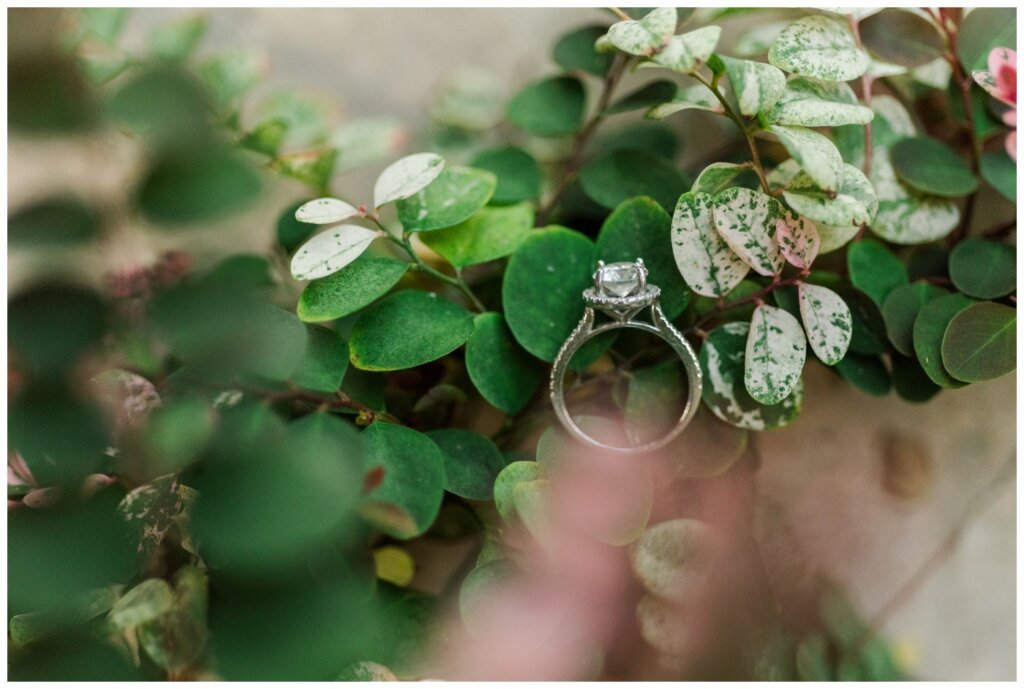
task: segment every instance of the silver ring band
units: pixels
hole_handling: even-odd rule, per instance
[[[587,305],[581,320],[562,346],[554,361],[550,381],[551,399],[557,418],[571,434],[588,444],[602,449],[630,453],[650,452],[666,445],[682,432],[696,413],[702,390],[702,374],[698,359],[689,343],[665,316],[657,299],[661,291],[655,286],[646,284],[646,272],[641,259],[635,264],[614,264],[610,267],[635,265],[642,272],[638,280],[639,292],[625,297],[608,295],[601,284],[607,280],[601,273],[606,268],[601,262],[595,276],[595,287],[583,292]],[[681,360],[688,378],[689,387],[687,403],[676,425],[665,436],[646,444],[629,447],[617,447],[603,443],[587,435],[570,416],[564,397],[564,377],[573,356],[587,341],[605,332],[624,328],[638,329],[655,334],[668,343]],[[610,322],[594,327],[596,306],[613,318]],[[651,310],[651,323],[634,319],[635,315],[647,305]]]

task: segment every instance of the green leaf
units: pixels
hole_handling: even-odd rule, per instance
[[[1010,201],[1016,204],[1016,190],[1017,168],[1015,162],[1003,151],[986,153],[982,157],[980,163],[980,171],[982,178],[1004,197]]]
[[[707,523],[694,519],[673,519],[652,525],[646,528],[630,552],[631,568],[643,587],[652,594],[664,600],[679,602],[690,601],[706,580],[708,551],[711,537]]]
[[[966,163],[946,145],[935,139],[922,137],[903,139],[893,145],[890,160],[897,175],[906,183],[915,189],[926,194],[948,197],[958,197],[968,195],[977,189],[978,182]]]
[[[354,325],[349,338],[350,359],[353,365],[363,370],[384,371],[410,368],[438,359],[458,348],[469,338],[473,330],[472,316],[463,308],[432,293],[415,290],[408,290],[394,294],[368,308]]]
[[[339,334],[331,329],[320,326],[307,325],[309,340],[304,358],[291,379],[302,388],[319,392],[332,393],[338,390],[348,366],[348,347]]]
[[[409,263],[388,258],[363,256],[357,259],[341,270],[326,277],[309,282],[302,291],[297,307],[297,314],[304,322],[317,322],[333,320],[356,312],[385,294],[403,277],[409,268]]]
[[[990,7],[974,8],[965,16],[958,31],[957,52],[964,69],[968,74],[975,70],[986,69],[988,56],[994,47],[1016,47],[1016,11],[1011,7],[994,8]]]
[[[838,189],[834,192],[821,189],[807,172],[800,172],[789,182],[783,193],[785,200],[794,210],[818,223],[835,226],[850,226],[870,223],[878,209],[878,200],[872,185],[859,169],[844,163]]]
[[[881,243],[874,240],[864,239],[850,245],[847,256],[847,264],[850,281],[858,289],[867,294],[880,308],[893,288],[909,283],[908,274],[903,263]]]
[[[679,149],[679,140],[673,128],[665,123],[649,121],[634,121],[602,132],[596,139],[593,145],[594,155],[614,150],[637,150],[668,161],[673,161]]]
[[[617,22],[610,27],[607,33],[607,40],[618,49],[631,55],[642,56],[650,56],[664,47],[674,33],[677,25],[677,11],[673,8],[658,8],[651,11],[640,20],[629,20]]]
[[[826,137],[813,130],[799,127],[772,125],[769,130],[775,134],[786,149],[814,184],[825,191],[837,191],[843,176],[843,160],[835,145]]]
[[[745,353],[744,384],[752,398],[765,405],[774,405],[788,397],[799,383],[806,356],[806,338],[799,321],[783,309],[762,304],[755,309],[751,323]]]
[[[519,127],[534,135],[545,137],[565,136],[576,132],[582,124],[585,106],[585,93],[583,85],[579,79],[569,76],[552,77],[531,83],[517,93],[509,103],[507,109],[508,119]]]
[[[863,125],[871,122],[875,116],[872,110],[861,105],[851,87],[844,82],[829,82],[803,77],[796,77],[789,80],[784,91],[774,106],[765,116],[768,121],[776,124],[815,127],[823,126],[834,127],[844,125]]]
[[[461,497],[472,500],[492,500],[495,479],[506,464],[505,459],[491,440],[477,433],[459,428],[444,428],[429,432],[427,436],[436,443],[441,452],[444,463],[444,489]]]
[[[205,648],[208,633],[207,626],[208,584],[206,574],[196,566],[187,565],[175,572],[173,607],[163,615],[139,626],[136,631],[140,645],[145,649],[146,653],[159,667],[172,671],[186,668],[199,658]]]
[[[133,628],[141,624],[155,619],[171,609],[173,602],[173,593],[167,582],[161,579],[147,579],[130,590],[115,603],[109,614],[109,619],[117,629],[122,630]]]
[[[892,358],[892,378],[893,388],[902,399],[912,402],[925,402],[934,397],[942,389],[926,373],[916,358],[894,354]]]
[[[850,345],[850,351],[862,354],[881,354],[886,352],[889,348],[885,325],[880,309],[868,295],[858,289],[847,286],[841,287],[837,291],[850,308],[852,320],[852,335]]]
[[[794,21],[781,32],[772,45],[768,55],[770,63],[790,73],[831,81],[848,81],[861,76],[867,70],[871,59],[858,48],[851,33],[841,23],[822,15],[812,15]]]
[[[244,148],[274,158],[278,157],[288,131],[288,124],[282,119],[269,119],[258,124],[242,136],[239,141],[240,145]],[[297,165],[287,170],[289,164],[278,161],[272,164],[273,169],[278,170],[283,174],[302,179],[303,174]],[[309,180],[314,185],[319,181],[322,188],[333,171],[333,160],[332,165],[327,168],[325,174],[319,176],[316,174],[308,175]],[[316,167],[314,162],[311,167]]]
[[[211,57],[201,64],[198,70],[199,74],[213,98],[219,105],[221,110],[233,110],[241,96],[256,86],[269,68],[269,60],[261,50],[235,50]]]
[[[924,304],[918,313],[913,326],[913,337],[914,353],[927,376],[936,384],[945,388],[958,388],[966,384],[951,377],[944,367],[941,354],[942,340],[949,324],[953,317],[975,302],[964,294],[954,293],[937,298]]]
[[[715,228],[713,220],[713,199],[711,194],[695,191],[680,195],[672,220],[671,240],[676,267],[688,286],[698,294],[709,297],[725,297],[747,274],[750,266],[736,255]],[[705,177],[706,169],[701,178]]]
[[[704,402],[717,417],[732,425],[750,430],[761,431],[784,427],[793,421],[801,409],[803,397],[803,385],[799,380],[787,398],[772,406],[764,406],[750,396],[744,385],[745,354],[750,325],[742,322],[732,322],[717,327],[708,334],[700,351],[700,360],[704,382],[702,396]]]
[[[394,672],[384,665],[368,661],[361,661],[344,668],[335,679],[335,681],[369,682],[382,681],[400,681]]]
[[[650,154],[634,150],[613,150],[586,164],[580,171],[580,179],[582,187],[587,196],[602,206],[613,209],[625,200],[637,196],[651,196],[668,211],[672,209],[678,196],[689,186],[689,182],[674,165]]]
[[[672,36],[664,46],[650,58],[657,64],[677,72],[692,74],[709,60],[716,47],[721,33],[721,28],[717,26],[706,26],[680,35]]]
[[[760,191],[735,187],[719,193],[713,199],[713,216],[715,228],[734,253],[761,275],[769,276],[777,274],[785,262],[775,238],[777,220],[784,218],[784,209],[778,201]]]
[[[366,446],[368,467],[383,466],[384,476],[382,483],[367,496],[368,500],[386,503],[399,507],[411,517],[410,530],[403,530],[382,524],[378,526],[394,538],[407,539],[420,535],[427,530],[437,516],[443,497],[445,478],[444,458],[438,447],[429,437],[410,428],[382,422],[374,422],[361,433]]]
[[[865,48],[873,54],[888,62],[909,67],[921,66],[941,56],[944,50],[943,41],[935,25],[930,21],[919,14],[903,9],[886,9],[859,22],[859,32]]]
[[[584,313],[582,291],[593,284],[592,272],[596,261],[596,247],[587,237],[574,231],[555,226],[534,231],[510,258],[503,278],[502,297],[506,321],[516,340],[527,351],[543,361],[551,362]],[[594,345],[585,346],[575,358],[574,366],[584,367],[592,363],[607,344],[596,338]]]
[[[182,512],[184,505],[178,481],[173,475],[166,475],[135,488],[127,493],[117,506],[117,513],[130,525],[136,544],[135,551],[140,562],[144,562],[156,549],[172,526],[175,518]],[[197,437],[193,440],[205,443],[205,438]],[[181,421],[182,415],[178,414],[177,419]]]
[[[743,115],[752,116],[768,111],[776,104],[786,88],[786,75],[775,67],[764,63],[719,56],[726,68],[732,88],[738,102],[740,111]]]
[[[502,469],[495,479],[493,490],[494,501],[495,507],[503,520],[510,521],[515,513],[515,509],[513,496],[515,488],[518,484],[540,480],[544,475],[541,467],[537,462],[529,461],[517,461],[509,464]]]
[[[1016,289],[1016,255],[1013,247],[994,241],[975,238],[970,238],[956,245],[949,256],[949,275],[954,285],[965,294],[981,299],[994,299],[1008,295]]]
[[[469,166],[491,172],[497,177],[497,186],[489,203],[496,205],[513,204],[539,198],[542,180],[541,170],[536,160],[526,152],[514,145],[480,151],[471,162]]]
[[[1016,337],[1016,308],[990,302],[981,302],[965,308],[952,318],[943,338],[941,351],[943,364],[952,377],[965,382],[979,382],[994,379],[1011,372],[1015,369]]]
[[[213,436],[215,429],[214,412],[206,401],[196,396],[184,396],[162,404],[152,411],[147,421],[142,440],[142,445],[146,453],[147,469],[157,475],[176,472],[187,466],[198,457]],[[169,502],[171,496],[164,494]]]
[[[833,366],[843,359],[849,347],[853,331],[851,311],[841,297],[833,291],[825,287],[805,283],[801,283],[798,288],[800,313],[809,342],[814,353],[826,365]]]
[[[889,293],[882,304],[882,312],[888,336],[897,351],[907,356],[912,355],[914,351],[913,342],[913,326],[919,312],[923,305],[933,300],[948,294],[946,290],[924,281],[894,287]]]
[[[378,177],[374,186],[374,206],[379,208],[389,203],[410,197],[429,185],[440,175],[444,168],[445,162],[442,157],[434,153],[425,152],[406,156],[387,167]]]
[[[713,196],[729,187],[736,178],[749,170],[750,166],[730,163],[718,162],[709,165],[703,169],[689,191],[709,194]]]
[[[397,202],[398,216],[406,232],[427,232],[457,225],[467,219],[489,202],[496,188],[497,178],[493,173],[466,167],[448,167],[430,184],[413,195]]]
[[[82,22],[81,31],[84,37],[93,38],[107,44],[113,44],[121,34],[130,10],[126,8],[103,8],[84,8],[80,9]]]
[[[305,202],[298,202],[287,207],[278,218],[276,228],[276,238],[278,243],[287,253],[291,253],[309,238],[317,229],[315,225],[297,220],[295,216],[296,211],[303,206]]]
[[[605,34],[606,28],[601,25],[592,25],[571,31],[561,36],[554,47],[553,56],[555,62],[566,71],[580,70],[599,77],[605,76],[611,68],[614,58],[613,54],[597,52],[594,46],[595,42]]]
[[[358,258],[381,233],[358,225],[347,224],[336,227],[314,236],[295,252],[290,265],[292,277],[297,280],[309,280],[326,277],[346,267]]]
[[[834,366],[836,370],[842,378],[864,392],[876,396],[883,396],[889,393],[891,382],[889,373],[880,359],[876,356],[867,355],[851,352],[841,361]]]
[[[460,224],[424,234],[421,238],[423,242],[457,268],[482,263],[504,257],[514,252],[526,238],[533,227],[534,213],[532,204],[522,203],[515,205],[483,208]]]
[[[640,109],[648,109],[670,101],[677,95],[678,87],[674,82],[666,80],[657,80],[644,85],[614,102],[604,111],[604,115],[613,115]]]
[[[689,301],[689,293],[671,256],[665,249],[671,241],[671,218],[657,202],[647,197],[637,197],[621,203],[603,223],[596,242],[598,259],[607,263],[620,262],[632,262],[639,258],[643,259],[649,272],[649,280],[661,289],[660,303],[667,317],[672,320],[685,309]]]
[[[59,378],[72,368],[83,354],[99,342],[106,328],[106,306],[97,293],[82,286],[57,283],[43,283],[19,292],[10,299],[8,306],[8,344],[20,367],[24,365],[33,376]],[[59,324],[59,336],[55,337],[55,324]]]
[[[694,85],[679,90],[672,100],[652,108],[645,114],[647,118],[659,120],[680,111],[691,109],[723,113],[721,104],[711,92],[704,85]]]
[[[101,219],[96,209],[78,198],[56,196],[37,201],[13,214],[8,221],[8,240],[10,245],[16,247],[46,247],[67,244],[77,244],[90,241],[98,235],[101,229]]]
[[[468,375],[482,396],[492,405],[508,414],[516,414],[530,401],[542,381],[544,373],[533,359],[517,345],[501,314],[495,313],[485,313],[474,317],[474,330],[466,345],[465,362]]]

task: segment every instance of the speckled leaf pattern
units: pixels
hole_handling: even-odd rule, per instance
[[[714,195],[726,189],[734,179],[750,167],[731,163],[717,162],[709,165],[699,174],[691,189],[694,192],[701,192]]]
[[[844,82],[828,82],[806,77],[793,77],[788,82],[786,88],[775,105],[766,115],[768,121],[776,124],[815,127],[822,126],[863,125],[872,121],[874,114],[870,108],[860,105],[852,88]]]
[[[291,273],[295,280],[309,280],[325,277],[343,268],[360,256],[380,233],[357,225],[343,225],[316,235],[305,243],[294,255],[291,264]]]
[[[744,384],[751,397],[761,403],[769,406],[779,403],[790,394],[800,378],[806,355],[806,338],[799,322],[795,317],[783,309],[762,304],[754,312],[746,345],[744,375]]]
[[[722,106],[712,93],[703,85],[693,85],[680,90],[672,100],[654,107],[647,111],[646,118],[659,120],[680,111],[692,109],[716,112],[722,112]]]
[[[846,226],[870,223],[878,209],[878,200],[871,184],[861,171],[844,163],[839,188],[835,193],[821,189],[806,172],[799,173],[788,183],[784,192],[785,199],[791,208],[819,223],[836,226]]]
[[[442,157],[434,153],[423,152],[406,156],[387,167],[376,180],[374,188],[374,203],[377,208],[387,204],[413,195],[428,185],[440,174],[444,167],[444,161]]]
[[[895,244],[907,245],[928,243],[945,237],[956,228],[960,220],[960,210],[955,201],[947,198],[925,195],[910,189],[898,179],[893,169],[888,148],[875,148],[871,173],[871,180],[879,199],[878,213],[870,228],[875,234]]]
[[[677,11],[673,8],[656,8],[640,20],[621,21],[611,26],[607,34],[608,41],[618,49],[635,56],[650,56],[664,46],[673,35],[677,22]]]
[[[749,266],[733,252],[725,241],[715,229],[713,219],[713,196],[702,192],[690,192],[680,196],[672,218],[672,238],[673,252],[678,269],[689,287],[698,294],[711,297],[720,297],[730,292],[749,271]]]
[[[852,335],[852,317],[850,309],[838,294],[823,286],[801,283],[798,288],[800,313],[810,346],[817,357],[825,364],[831,366],[842,360],[848,350]]]
[[[178,482],[174,475],[167,475],[140,486],[128,492],[118,505],[118,512],[132,527],[138,540],[136,550],[141,560],[145,559],[157,548],[172,525],[175,518],[181,513],[185,506]]]
[[[810,268],[818,254],[820,242],[817,227],[811,220],[786,210],[784,216],[777,221],[776,228],[776,239],[783,257],[792,265],[803,270]]]
[[[700,360],[703,376],[702,400],[715,415],[730,425],[754,431],[770,430],[786,426],[794,420],[802,408],[803,394],[802,381],[798,382],[789,396],[777,405],[764,406],[752,398],[744,387],[745,350],[750,324],[743,322],[730,322],[717,327],[708,334],[700,351]]]
[[[728,75],[742,115],[752,116],[772,108],[786,89],[786,78],[784,73],[774,66],[759,62],[720,56]]]
[[[857,48],[854,38],[844,25],[826,16],[814,15],[795,20],[781,32],[769,51],[769,61],[777,67],[791,73],[831,81],[847,81],[860,77],[868,68],[870,60],[867,54]]]
[[[742,188],[731,188],[714,197],[713,219],[716,230],[732,250],[745,262],[761,275],[770,276],[779,272],[783,266],[784,260],[775,237],[776,221],[783,216],[784,209],[778,201],[759,191]]]
[[[295,213],[295,218],[302,222],[316,224],[328,224],[342,221],[360,214],[357,208],[339,199],[333,198],[320,198],[308,202],[299,207]]]
[[[707,26],[690,32],[672,37],[662,50],[653,55],[652,60],[656,63],[677,72],[686,73],[692,73],[700,67],[705,64],[717,45],[721,32],[720,26]]]
[[[777,137],[792,157],[817,186],[826,191],[837,191],[843,174],[843,160],[837,148],[828,138],[813,130],[801,127],[773,125],[769,128]]]

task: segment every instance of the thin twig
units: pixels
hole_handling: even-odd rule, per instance
[[[774,281],[760,290],[748,296],[726,303],[721,303],[688,328],[685,334],[696,334],[723,312],[746,304],[763,302],[764,297],[772,293],[778,288],[800,284],[805,278],[804,274],[796,277],[781,280],[777,275]]]

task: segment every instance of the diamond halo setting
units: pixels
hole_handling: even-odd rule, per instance
[[[586,303],[597,308],[619,322],[627,320],[645,307],[656,302],[660,294],[660,289],[656,286],[647,284],[648,271],[641,257],[634,262],[619,262],[606,264],[599,260],[597,269],[593,275],[594,286],[585,290],[583,296]]]

